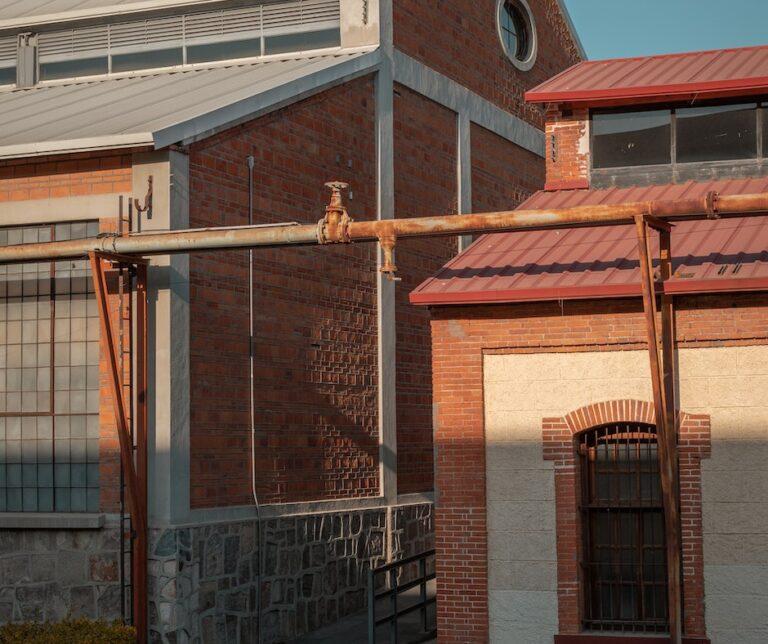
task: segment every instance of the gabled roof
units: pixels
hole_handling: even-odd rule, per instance
[[[0,158],[15,157],[106,148],[141,146],[160,148],[179,142],[189,142],[355,77],[370,72],[378,63],[378,52],[369,50],[300,57],[274,59],[204,68],[134,74],[120,78],[74,81],[38,86],[34,88],[0,92]]]
[[[748,95],[768,92],[768,46],[694,52],[646,57],[588,61],[580,62],[525,93],[528,102],[559,102],[589,104],[621,104]]]
[[[641,292],[636,236],[633,225],[519,231],[484,235],[411,293],[410,299],[413,304],[432,305],[466,304],[627,297],[639,296]],[[683,294],[768,290],[768,216],[713,220],[678,221],[673,229],[672,244],[674,276],[666,285],[668,292]],[[540,209],[700,197],[713,190],[723,194],[747,194],[768,191],[768,178],[761,178],[600,190],[539,191],[524,203],[518,209]]]
[[[221,0],[7,0],[0,3],[0,30],[28,27],[41,24],[62,22],[76,20],[83,20],[110,15],[132,14],[147,11],[169,9],[179,6],[190,6],[210,4]]]

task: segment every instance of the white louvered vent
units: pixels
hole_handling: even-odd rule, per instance
[[[184,36],[182,16],[169,16],[138,21],[114,24],[110,26],[110,48],[139,46],[143,45],[169,43],[181,43]]]
[[[279,0],[275,2],[182,14],[40,33],[38,39],[39,62],[47,66],[42,80],[53,80],[88,75],[149,69],[154,64],[166,67],[204,63],[312,48],[338,46],[338,39],[333,38],[332,30],[340,31],[340,0]],[[16,37],[0,38],[0,67],[9,67],[16,63]],[[168,50],[173,56],[153,57],[150,52]]]
[[[92,52],[107,52],[109,40],[108,33],[108,25],[44,33],[39,34],[39,54],[41,59],[59,56]]]
[[[17,36],[12,36],[0,38],[0,67],[6,67],[16,64],[17,50]]]
[[[200,39],[231,35],[240,33],[259,32],[261,28],[261,20],[262,6],[239,9],[197,13],[186,16],[185,27],[185,39]]]
[[[284,29],[292,27],[309,25],[315,23],[324,23],[340,21],[340,0],[293,0],[293,1],[264,5],[264,29]]]

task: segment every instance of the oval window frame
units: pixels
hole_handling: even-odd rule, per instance
[[[520,71],[528,71],[532,68],[536,61],[538,45],[538,40],[535,19],[527,0],[497,0],[496,16],[497,34],[503,50],[508,60]],[[514,52],[510,52],[505,41],[502,28],[502,13],[505,9],[505,5],[510,1],[517,4],[523,16],[523,19],[527,21],[526,27],[529,31],[530,41],[528,56],[523,60],[516,57]]]

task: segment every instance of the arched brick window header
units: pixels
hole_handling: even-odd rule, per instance
[[[579,563],[581,548],[581,521],[578,507],[579,485],[575,437],[581,432],[604,425],[621,422],[655,424],[655,414],[653,404],[647,401],[625,399],[599,402],[576,409],[558,418],[546,418],[542,420],[544,459],[555,462],[558,597],[559,633],[574,634],[581,631],[581,593]],[[701,495],[701,459],[710,456],[710,416],[691,414],[680,411],[678,415],[678,451],[680,467],[680,479],[683,570],[684,633],[689,637],[705,637],[703,581],[703,549]]]
[[[655,412],[652,404],[646,401],[634,400],[616,400],[597,403],[582,407],[565,415],[564,419],[570,430],[574,434],[599,426],[619,422],[655,424]]]

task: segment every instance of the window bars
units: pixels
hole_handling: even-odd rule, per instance
[[[614,423],[585,432],[580,438],[579,446],[582,498],[581,511],[584,542],[582,566],[584,577],[584,627],[589,630],[637,632],[664,632],[668,631],[667,608],[667,575],[664,522],[656,431],[655,426],[633,423]]]

